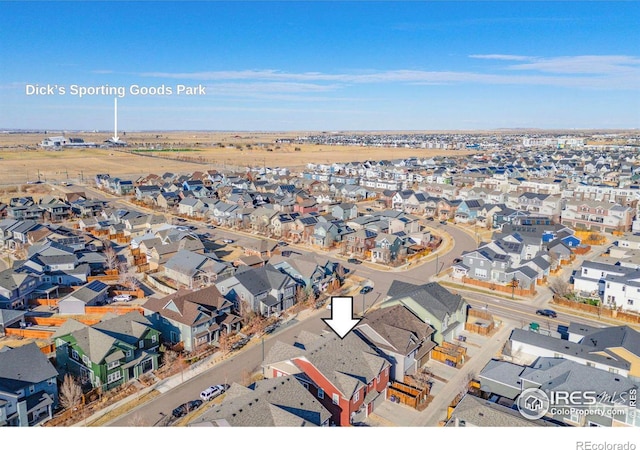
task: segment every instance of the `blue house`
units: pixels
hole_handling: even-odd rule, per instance
[[[17,426],[32,426],[47,418],[51,418],[58,401],[58,395],[57,380],[58,372],[34,342],[17,348],[4,347],[0,352],[0,425]]]

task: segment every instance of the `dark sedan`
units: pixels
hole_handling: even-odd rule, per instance
[[[548,309],[540,309],[536,311],[536,313],[537,315],[546,316],[546,317],[555,318],[557,317],[557,313],[555,311]]]
[[[182,417],[186,415],[190,412],[196,409],[202,405],[203,401],[198,399],[199,400],[193,400],[185,403],[179,406],[172,411],[172,416],[176,418]]]
[[[366,294],[372,291],[374,289],[370,286],[365,286],[360,290],[360,294]]]

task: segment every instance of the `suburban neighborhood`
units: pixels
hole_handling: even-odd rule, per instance
[[[7,426],[395,426],[640,426],[636,396],[640,380],[640,249],[640,160],[633,145],[589,148],[582,140],[524,139],[510,151],[480,144],[473,158],[452,156],[308,165],[300,171],[263,166],[175,173],[150,173],[131,180],[99,172],[92,178],[63,185],[48,183],[45,194],[18,193],[0,206],[0,244],[3,256],[0,277],[0,424]],[[600,411],[547,411],[531,419],[522,410],[538,402],[522,397],[532,389],[543,392],[597,391]],[[355,323],[343,337],[326,324],[339,315],[338,299],[346,297]]]

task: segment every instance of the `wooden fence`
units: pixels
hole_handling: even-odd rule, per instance
[[[119,280],[120,279],[119,275],[99,275],[95,276],[88,276],[87,278],[87,282],[90,282],[96,280],[100,281],[104,283],[115,282]]]
[[[580,245],[582,246],[574,247],[571,249],[572,253],[579,255],[583,255],[587,253],[591,250],[591,246],[589,245]]]
[[[499,292],[503,292],[520,296],[534,296],[536,293],[535,287],[535,283],[532,283],[529,289],[523,289],[518,287],[514,288],[509,285],[503,285],[485,281],[472,279],[465,276],[461,279],[463,284],[468,284],[481,287]]]
[[[44,306],[57,307],[59,299],[35,298],[37,299],[30,299],[28,303],[30,304],[28,305],[39,306]]]
[[[464,364],[467,352],[465,347],[447,342],[443,342],[441,346],[436,346],[431,352],[431,358],[435,360],[457,368]]]
[[[24,338],[43,339],[49,339],[54,333],[54,331],[44,330],[39,330],[28,328],[13,328],[9,327],[4,329],[7,336],[16,336]]]
[[[82,323],[90,326],[95,324],[100,321],[100,317],[74,316],[64,316],[42,317],[34,316],[32,317],[27,317],[25,320],[36,325],[52,327],[59,327],[65,322],[69,319],[72,318]]]
[[[94,314],[98,314],[103,315],[110,312],[114,313],[118,315],[123,315],[133,311],[137,311],[141,314],[145,314],[143,308],[139,306],[127,305],[106,305],[104,306],[89,306],[85,307],[85,312],[87,315]]]
[[[493,331],[495,326],[493,316],[486,311],[471,308],[468,312],[467,322],[465,324],[465,330],[471,332],[484,336],[490,335]],[[478,320],[474,320],[474,317],[481,320],[484,322],[479,323]]]
[[[615,319],[634,324],[640,324],[640,315],[629,312],[621,311],[614,309],[600,307],[570,300],[562,297],[554,296],[553,301],[557,305],[585,312],[602,317]]]
[[[401,403],[411,407],[415,409],[419,409],[421,405],[427,401],[429,394],[429,387],[427,386],[422,388],[397,381],[392,381],[387,390],[387,399],[397,400]]]

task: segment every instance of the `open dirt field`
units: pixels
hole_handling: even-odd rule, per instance
[[[237,168],[249,165],[258,166],[301,168],[308,162],[324,163],[387,159],[415,156],[424,157],[440,155],[466,155],[474,152],[401,148],[334,146],[306,144],[292,144],[276,143],[277,138],[292,138],[298,135],[294,133],[276,134],[272,133],[166,132],[130,133],[122,137],[129,145],[126,149],[69,148],[59,151],[45,150],[37,146],[44,138],[59,135],[54,133],[0,134],[0,185],[10,185],[39,180],[51,182],[69,181],[91,178],[98,173],[107,173],[113,176],[136,177],[150,173],[178,172],[178,173],[212,169]],[[85,142],[101,143],[111,136],[106,133],[73,133],[66,136],[83,138]],[[138,149],[144,150],[136,154],[129,151]],[[190,151],[175,151],[184,149]]]

